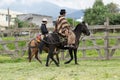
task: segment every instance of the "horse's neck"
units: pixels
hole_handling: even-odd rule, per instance
[[[81,32],[76,30],[75,32],[74,30],[75,36],[76,34],[76,39],[79,40],[81,36]]]

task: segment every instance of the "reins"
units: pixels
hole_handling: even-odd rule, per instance
[[[83,40],[84,36],[85,37],[84,33],[83,36],[82,34],[79,40],[81,40],[79,41]]]

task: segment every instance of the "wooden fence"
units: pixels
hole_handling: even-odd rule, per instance
[[[109,30],[116,30],[120,29],[120,25],[116,25],[112,26],[113,25],[102,25],[98,26],[91,26],[88,28],[92,31],[90,32],[93,32],[93,30],[97,30],[101,29],[104,30],[104,34],[100,36],[95,36],[94,34],[90,34],[92,35],[87,37],[86,35],[81,41],[80,44],[79,51],[81,51],[82,55],[81,59],[106,59],[108,60],[112,58],[120,58],[120,56],[114,56],[115,52],[119,50],[120,48],[120,35],[114,36],[109,35]],[[0,44],[2,48],[0,51],[0,54],[5,54],[10,55],[10,56],[15,58],[16,57],[22,57],[26,51],[27,50],[27,46],[28,42],[32,39],[31,38],[35,37],[35,34],[39,33],[39,29],[18,29],[14,30],[9,30],[8,33],[9,31],[12,32],[11,35],[16,32],[17,33],[21,32],[22,31],[28,31],[29,33],[29,37],[17,37],[16,35],[15,40],[11,41],[13,40],[7,41],[3,41],[1,37],[0,40]],[[97,54],[99,54],[95,57],[88,57],[87,52],[88,49],[89,51],[93,50],[97,51]],[[14,50],[10,50],[8,47],[8,44],[13,44],[15,45],[15,49]],[[116,43],[114,45],[110,45],[109,41],[112,39],[116,39]],[[20,47],[18,43],[18,42],[22,42],[20,41],[25,41],[25,43],[26,41],[25,46]],[[96,40],[101,40],[103,41],[103,45],[100,45],[96,43],[98,41]],[[89,46],[85,44],[89,41],[92,45],[93,46]],[[63,54],[61,56],[64,60],[65,55]]]

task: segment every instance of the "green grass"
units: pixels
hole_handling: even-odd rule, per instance
[[[89,60],[79,61],[79,65],[74,65],[74,61],[73,61],[69,64],[65,65],[64,62],[66,61],[61,61],[60,66],[61,67],[56,67],[54,63],[52,63],[49,67],[45,67],[45,62],[43,59],[43,64],[38,64],[40,63],[35,60],[31,60],[33,61],[30,63],[25,59],[19,60],[8,62],[9,58],[6,57],[6,59],[8,59],[8,61],[7,61],[0,63],[0,80],[120,80],[120,64],[119,60],[111,60],[107,61],[95,60],[97,61],[92,60],[88,61]],[[0,59],[1,61],[1,57]]]
[[[106,60],[79,60],[79,65],[75,65],[73,60],[70,64],[65,65],[64,63],[66,60],[65,61],[61,60],[60,63],[60,67],[55,67],[57,66],[53,63],[49,66],[51,67],[45,67],[46,55],[47,54],[43,54],[39,55],[41,56],[43,63],[44,64],[40,64],[38,61],[34,60],[33,59],[31,63],[28,62],[26,54],[24,57],[15,59],[10,59],[12,58],[8,55],[0,55],[0,80],[120,80],[120,59],[114,60],[113,59],[108,61]],[[90,57],[97,57],[98,55],[97,51],[95,50],[86,50],[86,55]],[[25,42],[23,41],[19,42],[18,41],[18,46],[22,47],[25,46]],[[99,45],[104,45],[104,44],[103,40],[98,40],[95,42]],[[6,45],[11,49],[15,49],[15,45],[11,43],[11,44]],[[86,45],[89,46],[93,46],[92,42],[89,40],[87,40]],[[120,56],[120,50],[116,50],[114,56]],[[15,40],[15,38],[11,37],[9,38],[4,38],[2,39],[8,41],[11,40]],[[113,40],[110,40],[111,45],[113,45],[116,43],[116,39],[111,39]],[[80,51],[78,51],[78,58],[82,57],[82,52]],[[0,50],[4,49],[3,48],[1,44],[0,46]],[[104,50],[101,50],[102,54],[103,56],[104,54]],[[113,34],[111,35],[115,35],[117,34]]]
[[[6,41],[13,40],[11,41],[15,40],[15,37],[3,37],[2,40],[4,41]]]

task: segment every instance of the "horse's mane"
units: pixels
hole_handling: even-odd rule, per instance
[[[81,28],[79,27],[83,25],[80,23],[78,24],[77,25],[73,31],[74,31],[74,32],[79,30]]]
[[[77,24],[77,25],[73,31],[74,32],[76,36],[80,35],[82,31],[81,30],[83,25],[81,24],[83,23],[81,23]]]

